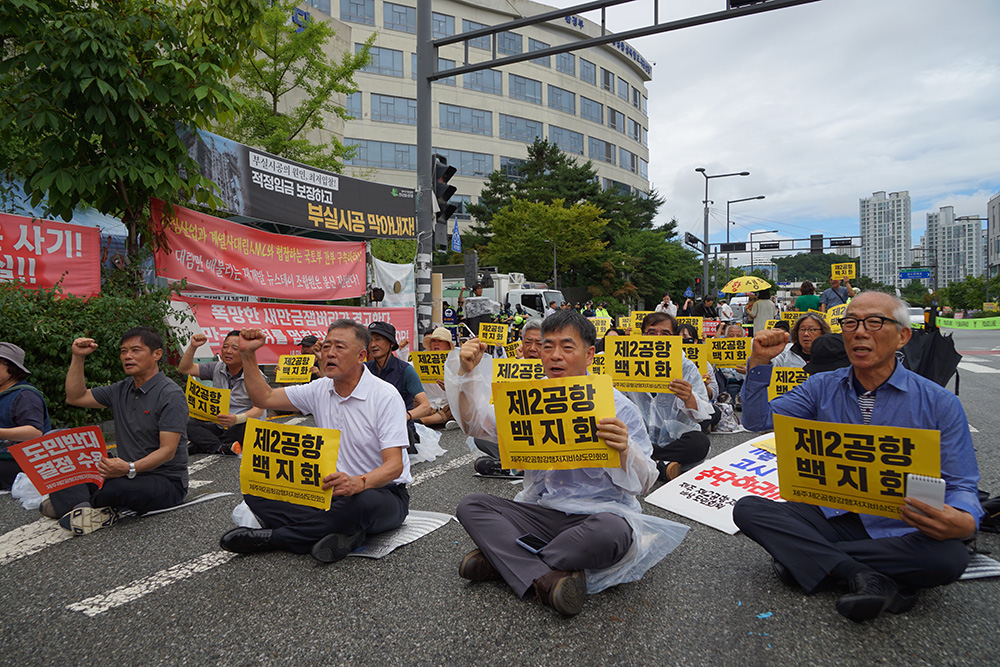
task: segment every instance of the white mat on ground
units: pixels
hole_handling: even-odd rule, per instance
[[[439,528],[456,517],[445,513],[430,512],[410,510],[409,514],[400,527],[394,530],[375,535],[369,537],[365,544],[351,552],[348,556],[354,556],[372,558],[382,558],[401,546],[415,541]]]
[[[967,580],[987,578],[1000,576],[1000,562],[981,554],[971,554],[968,566],[960,578],[962,580]]]
[[[665,484],[645,498],[646,502],[689,518],[729,534],[736,534],[739,530],[732,518],[733,508],[737,500],[750,494],[778,500],[778,474],[775,454],[760,447],[774,448],[773,432],[752,439],[698,465],[669,483]]]

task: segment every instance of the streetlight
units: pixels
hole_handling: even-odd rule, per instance
[[[551,243],[553,247],[553,289],[558,291],[557,261],[557,255],[556,242],[551,240],[546,239],[545,242]]]
[[[761,195],[760,196],[737,199],[738,200],[727,200],[727,212],[726,216],[727,224],[727,246],[730,242],[730,225],[735,223],[730,222],[730,204],[735,203],[756,200],[760,200],[765,199],[765,196]],[[727,250],[726,258],[727,266],[726,279],[727,285],[730,279],[730,254]]]
[[[754,265],[753,258],[753,234],[770,233],[778,233],[778,230],[769,230],[765,231],[759,230],[749,232],[750,254],[750,271],[752,274]]]
[[[707,174],[705,168],[700,167],[695,169],[695,171],[702,174],[705,179],[704,214],[703,264],[703,298],[708,289],[709,275],[709,180],[715,178],[719,178],[735,176],[749,176],[750,172],[746,171],[712,175]],[[727,222],[727,232],[728,230],[728,220]]]

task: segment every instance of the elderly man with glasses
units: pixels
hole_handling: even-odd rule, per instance
[[[912,337],[906,304],[889,294],[866,292],[852,300],[840,322],[850,366],[814,376],[794,390],[768,403],[767,390],[774,358],[784,350],[789,334],[772,329],[755,334],[743,392],[743,421],[748,428],[759,430],[772,429],[772,414],[830,422],[894,426],[938,430],[941,435],[941,475],[946,484],[944,508],[939,510],[909,496],[898,520],[793,502],[780,503],[754,496],[742,498],[734,507],[734,520],[741,530],[770,553],[775,574],[788,586],[799,586],[806,594],[845,582],[850,592],[837,598],[837,612],[858,623],[885,611],[900,614],[916,604],[916,590],[951,583],[960,577],[970,559],[963,540],[975,534],[982,511],[977,495],[979,473],[965,413],[957,397],[940,386],[902,367],[895,355]]]

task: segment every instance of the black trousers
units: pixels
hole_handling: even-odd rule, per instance
[[[400,527],[408,513],[409,495],[405,485],[390,484],[384,487],[366,490],[357,495],[345,497],[333,497],[329,511],[251,495],[244,495],[245,501],[264,527],[272,529],[272,544],[279,548],[296,553],[308,553],[316,542],[329,534],[380,533]]]
[[[0,459],[0,489],[10,489],[17,474],[21,472],[19,465],[15,460],[7,459]]]
[[[49,497],[56,512],[62,516],[81,502],[88,502],[94,507],[128,508],[139,514],[175,506],[181,503],[187,493],[179,480],[153,471],[139,474],[133,479],[122,477],[105,480],[102,487],[89,483],[79,484],[51,493]]]
[[[474,438],[474,443],[478,449],[486,455],[496,459],[500,459],[499,447],[498,443],[488,441],[488,440],[478,438]]]
[[[657,461],[678,462],[682,467],[693,465],[705,459],[710,447],[710,438],[700,430],[694,430],[683,434],[677,439],[662,446],[654,443],[652,449],[652,460]]]
[[[701,421],[700,424],[703,432],[708,433],[712,427],[716,427],[721,420],[721,412],[717,405],[713,405],[713,412],[711,417],[707,420]]]
[[[239,424],[226,428],[216,423],[191,419],[187,425],[188,449],[189,453],[209,453],[214,454],[218,453],[223,445],[229,446],[238,441],[242,443],[245,433],[246,423]]]
[[[735,503],[733,519],[741,530],[787,568],[806,593],[814,592],[830,577],[839,564],[855,561],[891,577],[904,586],[915,588],[927,588],[950,583],[958,579],[966,568],[969,558],[965,545],[959,539],[935,540],[918,531],[895,537],[872,538],[868,535],[858,515],[851,513],[828,519],[818,506],[795,502],[779,502],[748,495]]]

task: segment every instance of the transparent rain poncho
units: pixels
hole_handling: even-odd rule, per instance
[[[704,382],[695,364],[684,356],[682,366],[683,379],[691,384],[697,405],[695,409],[687,408],[676,395],[669,393],[629,392],[624,395],[635,404],[641,414],[651,442],[659,446],[666,446],[685,433],[701,429],[700,422],[711,418],[713,411]]]
[[[587,468],[571,470],[525,470],[523,490],[515,497],[515,501],[543,506],[570,514],[591,514],[607,512],[621,516],[629,522],[633,535],[633,545],[621,560],[609,568],[586,572],[588,593],[595,593],[611,586],[640,579],[643,574],[680,544],[688,530],[687,526],[656,517],[643,515],[637,496],[649,491],[657,478],[657,470],[651,458],[652,449],[640,413],[621,392],[614,390],[616,414],[630,430],[626,468]],[[496,419],[493,406],[489,404],[492,376],[492,359],[485,357],[469,375],[459,376],[460,363],[457,349],[449,355],[445,368],[445,385],[454,416],[468,436],[497,442]]]

